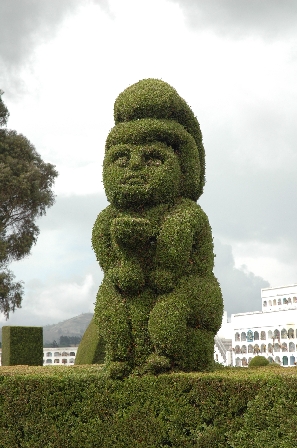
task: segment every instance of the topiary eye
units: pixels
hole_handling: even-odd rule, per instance
[[[153,151],[150,151],[144,154],[144,160],[146,165],[149,166],[158,166],[162,165],[164,161],[164,157],[157,151]]]
[[[118,149],[113,151],[112,151],[110,155],[111,159],[111,162],[118,166],[123,167],[125,167],[127,164],[130,158],[130,154],[127,149],[121,148]]]

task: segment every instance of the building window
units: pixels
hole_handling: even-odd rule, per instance
[[[269,355],[268,360],[271,364],[273,362],[273,358],[270,356]]]
[[[294,356],[290,356],[290,365],[295,365],[295,357]]]
[[[61,352],[54,352],[54,356],[61,356]]]
[[[60,360],[56,358],[55,360],[54,358],[54,363],[58,364],[59,362],[60,364]]]
[[[293,297],[293,303],[297,303],[297,297]]]
[[[236,332],[235,335],[235,341],[240,341],[240,336],[239,332]]]
[[[283,304],[286,305],[288,304],[288,302],[287,298],[283,298]]]
[[[254,340],[259,340],[259,333],[260,332],[256,331],[254,333]]]
[[[287,356],[283,356],[283,365],[286,366],[288,365],[288,357]]]
[[[243,332],[241,334],[241,341],[246,341],[246,334],[247,333]]]
[[[261,331],[261,340],[266,340],[266,332],[265,331]]]
[[[279,343],[275,343],[274,346],[274,351],[276,352],[280,352],[280,347]]]
[[[248,353],[253,353],[253,346],[254,345],[250,344],[248,346]]]
[[[273,335],[272,331],[270,329],[268,332],[268,339],[272,339]]]
[[[64,351],[63,353],[62,351],[62,356],[69,356],[69,353]]]
[[[287,337],[287,333],[286,329],[283,328],[281,331],[281,337],[282,339],[286,339]]]
[[[243,357],[242,360],[242,366],[245,367],[247,366],[247,361],[245,357]]]
[[[260,352],[260,348],[258,344],[255,344],[254,347],[254,353],[258,354]]]
[[[276,306],[276,299],[274,299],[273,302],[273,306]]]
[[[263,303],[263,307],[266,307],[267,305],[267,301],[264,301]]]
[[[293,340],[294,336],[294,329],[292,328],[291,327],[288,331],[288,338],[291,339],[292,338]]]
[[[52,357],[52,352],[47,352],[46,355],[48,357]]]
[[[281,305],[281,299],[279,297],[278,301],[278,305]]]
[[[286,299],[288,300],[288,304],[292,304],[292,299],[290,298]]]
[[[288,350],[287,343],[283,342],[285,343],[282,343],[281,348],[283,352],[287,352]]]
[[[67,359],[63,358],[62,360],[62,364],[67,364]]]
[[[270,299],[268,303],[269,303],[269,306],[272,306],[272,301]]]
[[[281,363],[280,358],[281,357],[277,356],[275,358],[275,362],[280,364]]]
[[[268,346],[268,351],[269,353],[273,353],[273,347],[271,343],[269,343]]]
[[[241,346],[237,345],[235,347],[235,353],[237,354],[241,353],[240,347]]]
[[[292,342],[290,342],[289,345],[289,351],[291,352],[295,352],[295,344]]]
[[[237,356],[235,363],[236,361],[236,365],[237,367],[241,366],[241,359],[238,357]]]
[[[243,354],[247,352],[247,349],[246,345],[242,345],[241,352],[242,354],[243,352]]]
[[[52,364],[52,359],[47,359],[46,362],[46,364]]]
[[[70,356],[75,356],[75,352],[70,352]]]
[[[74,364],[74,358],[70,358],[69,361],[70,364]],[[218,357],[218,355],[215,356]],[[217,360],[218,362],[218,359]]]
[[[265,353],[266,351],[266,345],[265,344],[261,344],[261,353]]]
[[[253,342],[253,332],[250,330],[248,330],[247,335],[247,342]]]
[[[277,329],[275,329],[274,332],[274,338],[276,339],[280,339],[280,331]]]

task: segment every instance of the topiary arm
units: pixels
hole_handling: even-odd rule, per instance
[[[156,268],[151,277],[153,285],[160,292],[167,292],[174,288],[178,278],[185,274],[198,273],[202,275],[212,271],[213,267],[213,248],[211,230],[206,215],[198,205],[192,201],[188,200],[184,200],[167,215],[161,227],[157,240],[155,263]]]
[[[112,221],[116,218],[116,212],[111,205],[109,206],[101,212],[98,216],[93,227],[92,234],[92,246],[96,255],[97,260],[105,273],[111,268],[115,266],[117,262],[117,256],[115,251],[113,247],[110,230]]]

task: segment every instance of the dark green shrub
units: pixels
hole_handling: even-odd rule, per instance
[[[171,86],[161,80],[150,79],[140,81],[120,94],[115,103],[114,114],[116,124],[107,137],[103,170],[103,181],[107,197],[111,205],[100,213],[93,228],[92,243],[98,260],[104,272],[104,279],[98,291],[95,309],[95,319],[98,325],[100,335],[106,343],[106,361],[109,366],[107,371],[114,372],[111,363],[115,363],[115,370],[125,372],[142,365],[152,372],[160,369],[160,359],[166,359],[165,365],[176,370],[208,370],[213,368],[214,336],[220,327],[223,309],[222,297],[220,287],[213,273],[214,260],[212,234],[206,214],[195,202],[203,191],[205,170],[204,151],[199,124],[190,108]]]
[[[269,360],[263,356],[258,355],[251,359],[251,361],[249,363],[249,367],[258,367],[265,366],[269,365]]]
[[[43,327],[9,326],[2,326],[2,365],[5,366],[22,365],[39,366],[43,366]]]
[[[99,366],[85,367],[0,367],[0,446],[4,448],[16,447],[27,448],[49,447],[54,448],[102,447],[107,448],[170,448],[230,448],[284,448],[297,446],[297,390],[296,386],[297,372],[296,368],[228,369],[213,373],[174,373],[156,376],[149,375],[139,376],[132,375],[120,381],[108,379]]]

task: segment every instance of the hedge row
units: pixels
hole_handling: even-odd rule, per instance
[[[99,366],[66,368],[58,367],[0,368],[1,403],[0,430],[0,447],[67,447],[142,448],[189,447],[218,448],[222,447],[245,448],[266,448],[297,446],[296,422],[297,418],[297,390],[296,386],[297,372],[294,368],[280,369],[267,368],[255,369],[225,369],[211,373],[185,373],[154,376],[130,376],[123,381],[109,380]]]

